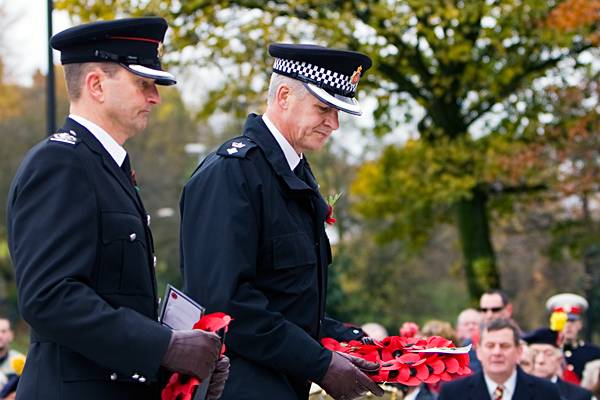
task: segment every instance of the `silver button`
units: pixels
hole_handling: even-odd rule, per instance
[[[138,379],[140,381],[138,382],[144,383],[146,380],[146,378],[142,376]]]
[[[155,256],[153,256],[153,265],[155,269],[157,265],[157,257]]]
[[[359,332],[359,330],[358,329],[354,329],[352,332],[355,334],[358,334]]]
[[[138,373],[134,373],[134,375],[132,375],[133,380],[134,379],[138,379],[140,375]]]
[[[147,226],[150,226],[151,224],[151,218],[150,214],[147,214]]]
[[[117,374],[113,372],[110,376],[110,379],[113,381],[117,380]]]
[[[129,238],[131,242],[135,241],[135,240],[137,237],[136,233],[131,233],[129,236]]]

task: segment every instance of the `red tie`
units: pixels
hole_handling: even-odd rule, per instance
[[[495,390],[493,394],[493,400],[503,400],[504,388],[502,385],[498,385]]]

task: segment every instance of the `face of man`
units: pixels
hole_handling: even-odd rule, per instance
[[[13,333],[9,321],[5,319],[0,319],[0,353],[4,354],[8,350],[11,343],[13,339]]]
[[[499,294],[486,294],[481,295],[480,302],[480,312],[483,320],[486,324],[493,320],[501,318],[507,319],[511,318],[512,310],[510,304],[504,305],[502,298]]]
[[[579,319],[571,321],[567,321],[564,328],[562,332],[563,338],[568,341],[573,341],[577,340],[578,334],[579,332],[582,328],[582,323],[580,319]]]
[[[477,311],[473,310],[466,310],[461,313],[457,321],[456,332],[456,337],[461,340],[471,339],[478,333],[481,320],[481,315]]]
[[[522,346],[522,354],[519,363],[520,366],[525,373],[531,374],[533,370],[534,364],[534,354],[532,350],[529,346]]]
[[[493,380],[498,384],[502,384],[510,377],[521,357],[522,349],[520,345],[515,344],[515,340],[512,329],[507,328],[493,331],[483,331],[480,343],[477,349],[477,355],[482,365],[484,372]]]
[[[289,99],[289,108],[286,110],[288,123],[285,134],[287,139],[297,153],[299,154],[309,150],[319,150],[324,146],[327,140],[335,130],[339,128],[338,110],[325,104],[309,93],[302,93],[294,92]]]
[[[546,379],[550,379],[559,373],[562,360],[562,356],[559,350],[555,347],[549,344],[531,344],[530,347],[534,356],[534,360],[533,375]]]
[[[146,128],[148,124],[151,108],[160,103],[160,97],[154,80],[136,75],[123,68],[119,68],[118,72],[112,76],[104,75],[102,82],[105,95],[104,105],[106,112],[106,123],[108,127],[108,132],[122,136],[126,139],[134,136]]]

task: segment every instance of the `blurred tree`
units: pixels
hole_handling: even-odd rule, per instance
[[[507,174],[491,169],[498,161],[486,159],[499,151],[504,158],[513,153],[513,145],[527,144],[532,138],[525,135],[530,117],[535,116],[535,108],[528,107],[537,92],[531,89],[534,80],[593,46],[589,34],[597,28],[597,19],[580,19],[584,22],[568,29],[556,29],[553,16],[565,1],[509,0],[461,1],[417,0],[370,2],[355,0],[298,0],[258,2],[253,0],[181,2],[177,0],[120,1],[94,1],[58,0],[57,5],[84,20],[126,14],[139,15],[153,14],[165,16],[172,27],[170,47],[179,51],[181,66],[194,65],[212,67],[223,79],[210,85],[200,116],[209,116],[216,110],[224,110],[240,116],[261,99],[271,61],[265,52],[269,43],[277,41],[311,41],[363,51],[372,56],[375,70],[367,74],[362,85],[377,101],[374,132],[383,136],[414,117],[407,104],[423,108],[424,115],[418,122],[418,131],[406,147],[388,149],[383,154],[378,168],[371,164],[365,173],[371,180],[356,185],[360,211],[367,217],[385,217],[382,236],[406,239],[416,245],[422,244],[438,221],[454,221],[458,227],[470,297],[475,300],[485,288],[501,286],[490,234],[490,197],[494,194],[522,192],[542,187],[543,180],[535,176],[533,165],[524,165],[533,172],[524,180],[503,181]],[[580,0],[578,4],[597,4],[596,0]],[[402,172],[397,167],[410,167]]]

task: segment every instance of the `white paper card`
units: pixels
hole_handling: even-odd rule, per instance
[[[194,325],[204,313],[205,309],[181,291],[170,285],[167,285],[166,292],[162,302],[159,322],[168,327],[174,330],[188,330],[192,329]]]
[[[418,350],[406,350],[414,353],[430,353],[453,354],[467,354],[470,350],[472,346],[470,343],[469,345],[462,347],[451,348],[443,347],[437,348],[433,348]]]

